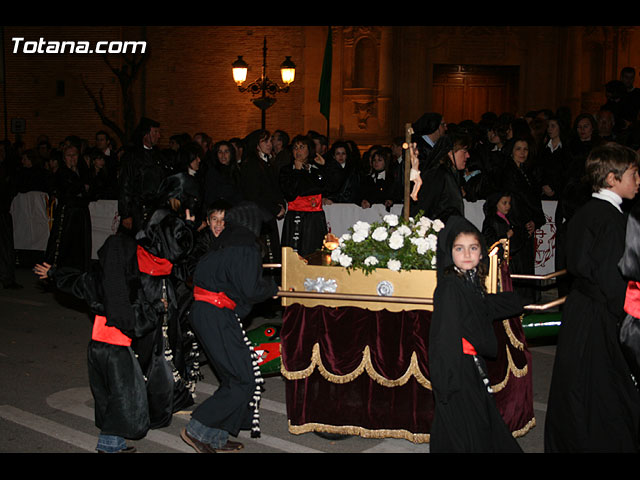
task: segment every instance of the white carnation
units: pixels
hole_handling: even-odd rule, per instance
[[[342,253],[340,248],[335,248],[331,253],[331,260],[335,262],[339,262],[340,256]]]
[[[401,235],[406,236],[411,234],[412,233],[411,229],[407,226],[406,225],[402,225],[395,231]]]
[[[364,260],[364,264],[368,266],[371,266],[376,265],[379,263],[378,259],[374,256],[369,256]]]
[[[390,237],[389,241],[389,245],[393,250],[397,250],[401,248],[402,247],[404,243],[404,239],[403,235],[399,234],[395,231]]]
[[[367,232],[363,230],[357,230],[359,231],[355,231],[352,237],[353,241],[357,243],[359,243],[365,240],[367,236]]]
[[[441,220],[437,219],[433,221],[433,229],[437,232],[441,230],[444,226],[444,224]]]
[[[384,227],[380,226],[375,229],[371,235],[374,240],[379,241],[383,241],[387,238],[388,234],[387,229]]]
[[[366,234],[368,234],[370,229],[370,224],[366,222],[360,221],[358,221],[354,224],[353,229],[354,233],[359,232],[366,232]]]
[[[339,245],[342,246],[343,246],[346,241],[351,240],[351,235],[347,233],[344,233],[339,239]]]
[[[349,267],[352,263],[352,258],[349,256],[345,254],[341,254],[339,257],[339,262],[342,267]]]
[[[383,221],[390,225],[390,226],[394,226],[398,225],[398,216],[395,214],[388,214],[383,217]]]
[[[428,250],[428,243],[426,239],[424,238],[412,238],[411,241],[413,244],[417,246],[417,250],[418,254],[425,254]]]
[[[426,237],[427,247],[430,250],[434,251],[436,250],[437,242],[437,236],[433,234],[431,234]]]
[[[387,268],[390,270],[395,271],[399,271],[401,267],[401,262],[398,260],[394,259],[390,259],[387,263]]]
[[[428,229],[432,227],[433,222],[427,217],[421,217],[419,220],[420,225],[428,230]]]

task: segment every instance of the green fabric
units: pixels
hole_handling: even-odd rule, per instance
[[[318,99],[320,103],[320,111],[329,121],[331,98],[331,87],[332,65],[332,31],[329,25],[328,30],[327,39],[325,49],[322,69]]]

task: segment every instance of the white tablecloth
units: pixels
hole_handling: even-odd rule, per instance
[[[42,192],[19,193],[14,199],[11,208],[14,230],[14,248],[19,249],[44,251],[48,240],[50,220],[47,210],[47,195]],[[339,236],[347,232],[349,228],[359,220],[371,223],[380,220],[388,213],[383,205],[374,205],[366,210],[354,204],[333,204],[324,206],[327,222],[331,232]],[[536,232],[536,274],[550,273],[554,271],[555,236],[556,232],[554,217],[556,205],[556,201],[542,201],[547,223]],[[108,236],[116,232],[119,222],[116,200],[100,200],[89,204],[92,226],[92,257],[97,259],[97,251]],[[481,230],[484,217],[483,206],[485,201],[465,202],[465,216]],[[402,216],[402,205],[394,205],[391,212]]]

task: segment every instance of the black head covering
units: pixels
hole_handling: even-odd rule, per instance
[[[430,134],[436,131],[439,127],[442,121],[442,115],[438,113],[433,112],[429,112],[422,115],[417,121],[412,124],[413,129],[415,134],[421,136]]]
[[[243,201],[229,209],[225,214],[225,222],[227,222],[245,227],[253,233],[257,237],[259,236],[262,228],[262,225],[273,218],[271,214],[259,207],[256,203],[248,201]]]
[[[438,234],[436,253],[437,276],[440,280],[444,274],[454,265],[452,253],[453,244],[458,235],[462,233],[472,233],[476,235],[480,243],[482,256],[481,262],[488,266],[488,254],[484,238],[480,231],[469,221],[465,218],[460,216],[450,216],[447,221],[444,228]]]
[[[176,263],[185,257],[192,249],[194,240],[193,233],[185,221],[171,210],[167,208],[162,208],[155,211],[143,229],[139,231],[136,237],[138,244],[150,253],[160,258],[166,259],[172,263]]]
[[[134,330],[136,316],[130,302],[130,288],[139,275],[136,253],[137,244],[131,236],[124,234],[116,234],[108,237],[98,252],[98,257],[102,272],[102,285],[104,296],[103,300],[107,325],[114,326],[124,331]]]
[[[180,214],[182,215],[186,209],[190,209],[190,213],[194,215],[200,211],[202,201],[201,196],[199,182],[192,176],[185,172],[181,172],[165,178],[159,188],[159,204],[163,206],[168,206],[170,198],[177,198],[180,202]]]

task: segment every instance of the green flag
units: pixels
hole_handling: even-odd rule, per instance
[[[331,98],[331,86],[332,64],[332,33],[331,28],[329,25],[324,55],[321,77],[320,82],[319,95],[318,99],[320,103],[320,112],[329,121]]]

